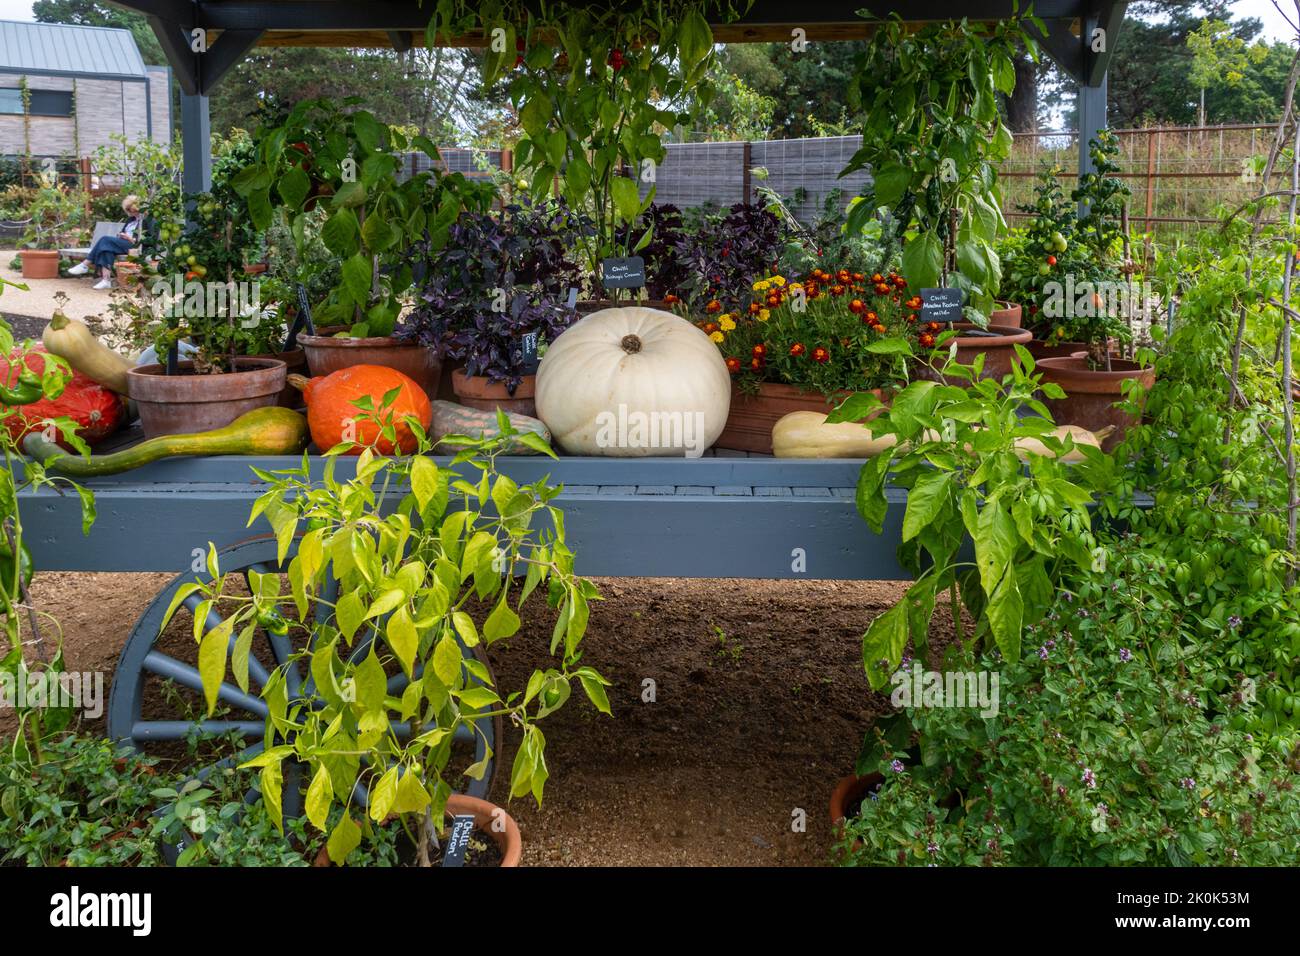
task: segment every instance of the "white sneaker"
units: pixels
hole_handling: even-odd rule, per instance
[[[101,279],[92,286],[92,289],[97,290],[106,290],[112,288],[113,284],[111,279],[107,278]]]
[[[68,275],[77,276],[82,276],[88,274],[90,270],[90,265],[88,261],[84,261],[68,269]]]

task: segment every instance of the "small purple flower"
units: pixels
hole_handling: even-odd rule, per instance
[[[1044,646],[1039,648],[1038,655],[1042,660],[1047,660],[1049,656],[1049,652],[1048,648]]]
[[[936,844],[932,842],[928,842],[926,848],[928,853],[932,855],[938,854],[939,848]]]
[[[1184,789],[1193,790],[1196,785],[1193,778],[1188,777],[1181,780],[1180,784]]]
[[[1067,603],[1073,603],[1073,596],[1068,592],[1062,592],[1062,596],[1063,600]]]
[[[1089,768],[1085,768],[1082,775],[1082,781],[1087,788],[1091,789],[1095,789],[1097,785],[1094,772]]]
[[[1121,661],[1126,663],[1132,660],[1132,652],[1127,648],[1121,648],[1119,652],[1119,658]]]
[[[902,773],[904,770],[904,765],[899,759],[895,759],[890,763],[891,770],[895,773]]]
[[[1045,647],[1050,650],[1054,649],[1056,645],[1056,641],[1050,639],[1045,642]]]
[[[1227,620],[1227,624],[1229,628],[1235,630],[1239,628],[1242,623],[1242,619],[1240,616],[1233,614]]]

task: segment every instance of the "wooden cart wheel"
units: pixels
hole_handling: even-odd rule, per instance
[[[183,603],[162,635],[160,626],[176,591],[187,582],[210,580],[205,570],[180,574],[154,598],[133,627],[119,660],[110,691],[107,721],[108,736],[143,752],[161,755],[197,746],[203,753],[191,778],[205,780],[213,771],[238,765],[262,751],[268,713],[267,705],[257,694],[274,668],[287,665],[286,682],[291,698],[315,698],[312,679],[290,657],[303,646],[292,646],[290,637],[272,635],[258,627],[249,660],[249,693],[228,680],[220,686],[218,710],[213,719],[195,719],[205,712],[191,615],[202,599],[195,595]],[[467,755],[472,748],[474,762],[493,754],[481,779],[471,781],[466,793],[483,799],[490,789],[496,765],[495,754],[503,734],[500,715],[457,728],[456,739]],[[288,565],[277,565],[275,537],[265,536],[243,541],[219,552],[219,564],[224,575],[241,574],[247,587],[249,570],[284,573]],[[303,765],[285,762],[283,811],[286,819],[302,815]],[[400,672],[388,679],[388,694],[400,696],[410,680]],[[332,604],[337,598],[337,583],[331,578],[321,596]],[[492,674],[483,644],[473,648],[474,657]],[[368,652],[368,639],[358,639],[352,652],[355,658]],[[219,625],[223,618],[213,609],[206,622],[205,631]],[[353,801],[362,807],[366,802],[365,789],[358,782]],[[261,797],[255,786],[245,796],[249,803]],[[294,543],[287,558],[297,551]]]

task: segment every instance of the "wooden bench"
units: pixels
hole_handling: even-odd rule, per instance
[[[89,246],[82,248],[64,248],[59,250],[61,256],[80,261],[88,259],[92,248],[99,239],[105,237],[114,237],[121,233],[125,223],[100,221],[96,223]]]

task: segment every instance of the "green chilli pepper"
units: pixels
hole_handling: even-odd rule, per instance
[[[0,385],[0,403],[11,406],[26,405],[38,401],[44,397],[41,379],[37,374],[29,369],[25,368],[20,374],[16,385]]]
[[[30,587],[34,570],[34,565],[30,551],[25,541],[20,542],[19,553],[19,567],[21,578],[21,586],[17,595],[10,592],[14,579],[13,552],[5,537],[0,536],[0,590],[8,596],[11,602],[18,601],[21,596],[21,590]]]

